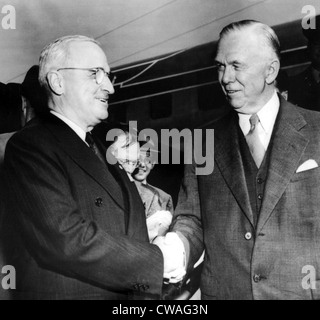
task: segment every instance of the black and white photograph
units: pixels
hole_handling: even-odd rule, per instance
[[[195,315],[210,314],[209,300],[320,300],[320,0],[0,0],[0,300],[112,300],[112,306],[105,314],[112,316]]]

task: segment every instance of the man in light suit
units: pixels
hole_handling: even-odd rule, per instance
[[[163,256],[158,247],[149,243],[143,204],[135,187],[129,180],[125,172],[116,165],[111,165],[105,161],[105,151],[90,133],[92,128],[108,116],[108,98],[114,91],[110,76],[110,68],[105,55],[99,44],[93,39],[82,36],[67,36],[58,39],[44,48],[40,57],[39,80],[48,93],[48,112],[30,122],[8,142],[4,163],[4,176],[6,192],[6,213],[4,220],[6,261],[15,267],[17,276],[16,290],[12,290],[13,298],[18,299],[103,299],[158,298],[161,293],[163,278]]]
[[[203,299],[305,299],[320,298],[319,276],[320,272],[320,172],[318,167],[320,163],[320,117],[318,113],[293,106],[278,95],[274,83],[280,67],[279,41],[272,29],[262,23],[246,20],[227,25],[220,34],[216,59],[219,81],[233,111],[215,124],[214,159],[215,166],[212,174],[200,176],[195,174],[196,165],[187,165],[174,220],[171,230],[179,236],[176,240],[184,243],[189,268],[193,266],[205,248],[205,255],[200,287]]]

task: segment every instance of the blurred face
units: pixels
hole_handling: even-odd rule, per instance
[[[58,72],[62,76],[64,88],[63,96],[61,96],[62,102],[61,108],[63,112],[68,118],[76,123],[86,131],[91,129],[97,124],[108,117],[108,101],[109,95],[114,93],[114,88],[109,78],[105,76],[100,84],[97,83],[94,70],[78,70],[63,69]],[[103,68],[107,73],[111,72],[105,55],[101,48],[93,42],[78,41],[70,44],[69,55],[65,66],[61,66],[61,68],[87,68],[91,69],[98,68]]]
[[[264,44],[263,45],[254,31],[249,29],[231,32],[223,37],[219,42],[216,59],[218,73],[218,77],[220,84],[229,103],[238,113],[251,114],[256,112],[268,102],[272,95],[274,89],[269,86],[266,81],[268,74],[270,59],[270,53]]]
[[[119,163],[127,173],[132,174],[136,167],[138,162],[139,156],[139,152],[140,152],[138,143],[134,143],[127,147],[120,147],[115,150],[114,155],[117,159]]]
[[[153,169],[154,165],[150,160],[151,159],[143,155],[140,155],[139,162],[136,170],[134,171],[133,176],[134,179],[141,182],[146,183],[146,180],[152,169]]]
[[[136,168],[137,164],[137,160],[123,159],[118,159],[118,161],[126,172],[129,174],[132,174]]]

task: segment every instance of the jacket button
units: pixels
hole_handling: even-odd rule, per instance
[[[258,178],[257,180],[258,184],[262,184],[263,183],[263,179],[262,178]]]
[[[247,232],[245,235],[245,239],[248,240],[249,240],[253,237],[252,236],[251,232]]]
[[[261,276],[257,274],[256,273],[253,277],[253,281],[257,283],[261,280]]]
[[[96,206],[101,207],[103,205],[103,201],[102,198],[98,197],[100,198],[95,199],[95,204]]]
[[[258,194],[258,199],[261,200],[262,200],[263,196],[262,194]]]

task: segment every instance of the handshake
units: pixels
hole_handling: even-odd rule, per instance
[[[147,218],[147,226],[149,238],[150,242],[153,242],[154,239],[159,236],[164,236],[167,232],[169,228],[172,221],[172,212],[163,210],[159,210],[157,211]]]
[[[162,252],[164,259],[164,275],[165,283],[177,283],[182,280],[186,273],[186,260],[184,244],[177,234],[173,232],[169,232],[164,236],[159,236],[154,239],[153,243],[159,247]]]

